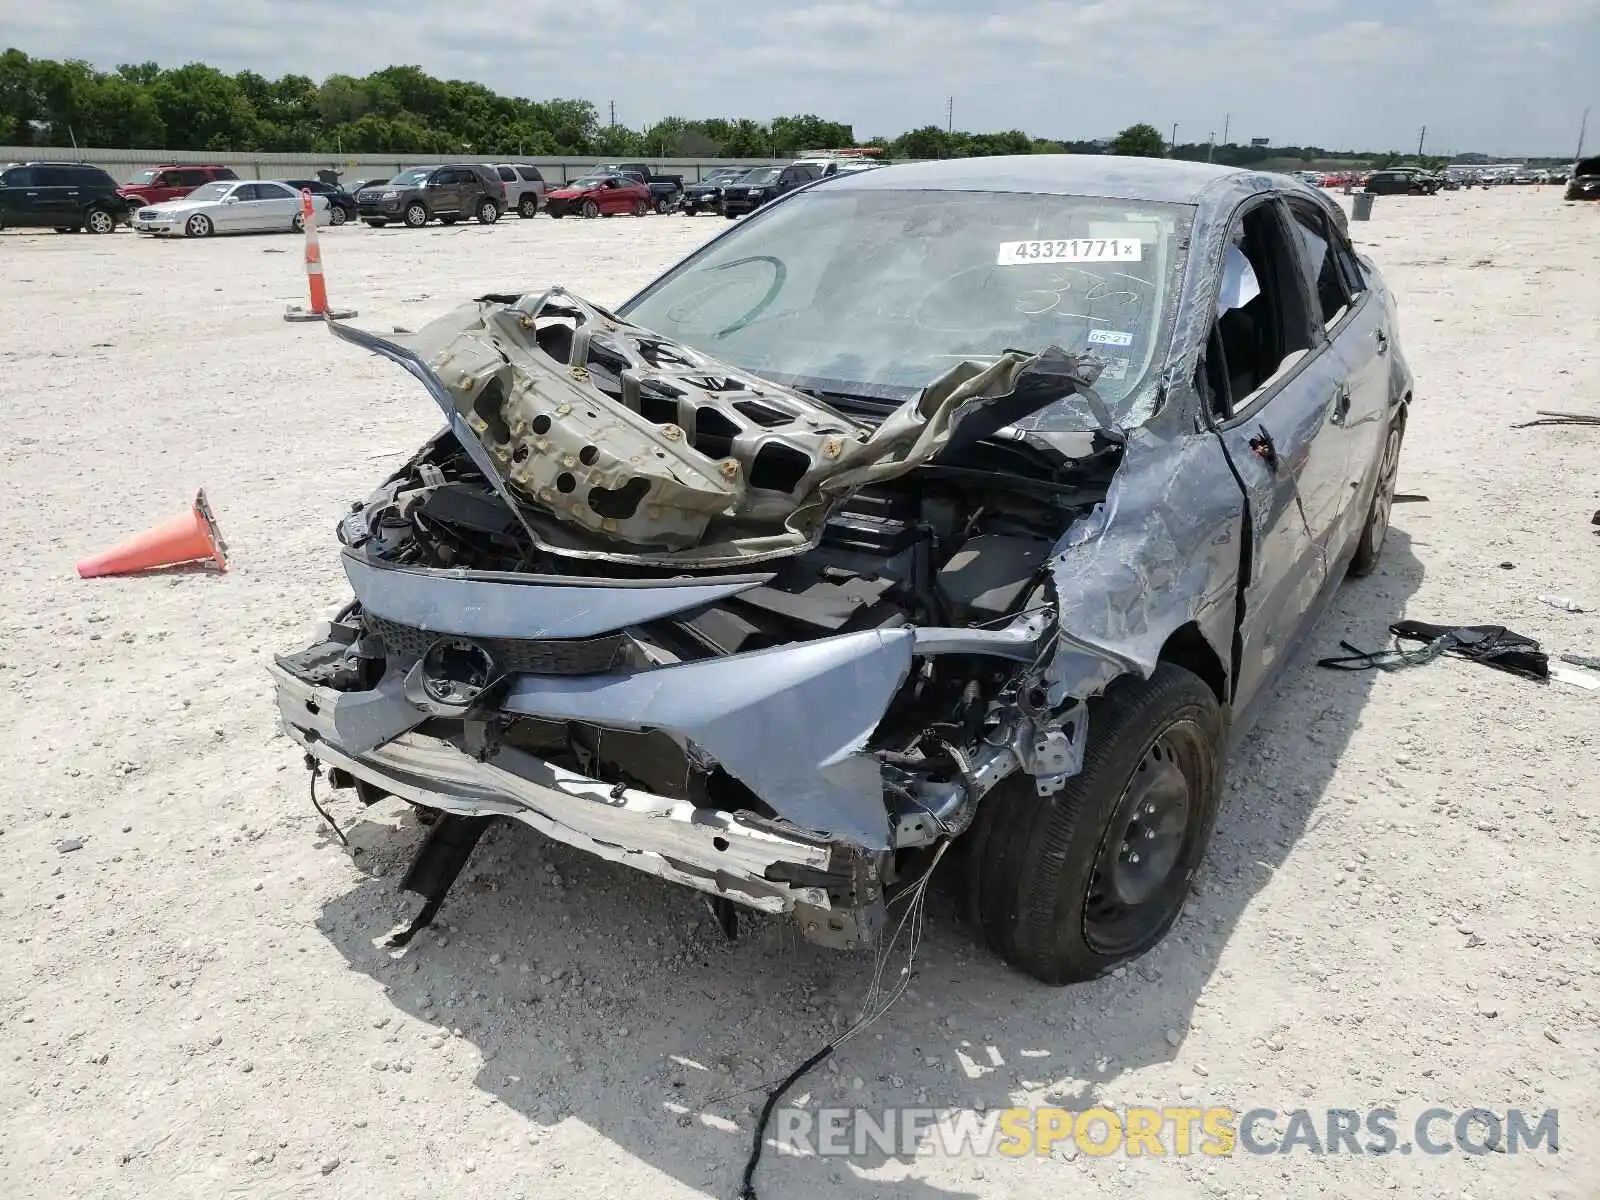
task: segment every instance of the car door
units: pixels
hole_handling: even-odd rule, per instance
[[[430,206],[434,211],[450,214],[460,214],[464,208],[464,194],[471,176],[469,172],[459,168],[447,168],[440,171],[436,178],[439,186],[437,198],[433,200]]]
[[[237,184],[215,203],[206,206],[202,211],[210,218],[215,229],[219,232],[231,233],[248,231],[250,227],[250,204],[254,194],[254,184]]]
[[[1216,426],[1246,499],[1250,544],[1241,618],[1235,705],[1243,708],[1286,662],[1331,578],[1326,548],[1344,480],[1346,458],[1342,441],[1325,436],[1345,382],[1343,368],[1309,311],[1309,295],[1288,212],[1279,200],[1270,198],[1250,202],[1235,216],[1220,264],[1219,315],[1212,327],[1204,358],[1204,385]]]
[[[301,199],[297,191],[276,182],[262,182],[255,185],[258,195],[259,228],[275,231],[289,231],[293,229],[295,217],[301,207]],[[313,212],[319,211],[326,202],[313,191]]]
[[[77,177],[71,168],[47,165],[34,168],[36,211],[39,217],[38,224],[54,227],[68,227],[80,223],[82,218]]]
[[[1339,440],[1344,446],[1345,474],[1327,544],[1330,566],[1353,544],[1365,522],[1377,465],[1390,421],[1389,314],[1380,297],[1368,286],[1364,271],[1343,230],[1323,207],[1308,199],[1292,198],[1288,204],[1298,232],[1304,276],[1311,291],[1311,313],[1322,324],[1330,355],[1337,358],[1345,382],[1340,406],[1331,414],[1326,436]]]
[[[617,177],[607,177],[602,183],[596,199],[601,212],[607,214],[614,214],[624,211],[624,206],[630,202]]]

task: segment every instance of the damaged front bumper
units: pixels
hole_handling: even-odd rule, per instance
[[[343,560],[362,612],[327,623],[317,642],[271,666],[283,728],[304,751],[369,800],[385,795],[466,818],[510,817],[568,845],[746,907],[792,916],[807,939],[842,948],[861,946],[880,930],[896,849],[927,844],[935,833],[927,817],[967,798],[925,795],[896,811],[880,760],[866,745],[917,657],[978,653],[1021,662],[1033,658],[1051,622],[1041,612],[997,630],[910,628],[865,631],[712,659],[619,671],[591,657],[625,635],[619,624],[647,623],[763,584],[763,575],[640,586],[393,566],[346,549]],[[755,802],[722,808],[659,792],[602,765],[606,738],[665,737],[680,748],[690,769],[727,773]],[[466,699],[430,674],[437,665],[420,649],[429,643],[482,654],[492,685]],[[546,732],[580,730],[601,752],[575,769],[509,732],[525,721]],[[372,652],[373,629],[383,630],[381,674],[361,687],[329,667]],[[1039,768],[997,745],[973,767],[985,787],[1015,768]],[[1053,770],[1076,770],[1072,746]]]

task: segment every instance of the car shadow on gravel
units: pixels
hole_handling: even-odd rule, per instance
[[[348,831],[369,879],[325,906],[320,928],[353,966],[381,983],[398,1009],[439,1029],[405,1034],[400,1054],[420,1059],[441,1036],[464,1038],[481,1058],[475,1086],[526,1118],[535,1144],[563,1136],[554,1126],[576,1121],[639,1161],[709,1195],[734,1197],[764,1091],[854,1019],[873,965],[869,955],[824,951],[795,938],[786,922],[756,917],[736,942],[726,942],[696,895],[548,841],[529,828],[503,821],[487,832],[435,924],[400,956],[373,943],[420,906],[396,885],[423,834],[405,806],[387,800]],[[1046,988],[1006,968],[961,924],[950,888],[930,892],[925,930],[907,991],[891,1011],[791,1089],[788,1102],[818,1106],[997,1108],[1018,1102],[1081,1109],[1099,1102],[1171,1104],[1180,1098],[1121,1077],[1177,1057],[1190,1022],[1207,1020],[1204,993],[1231,934],[1306,831],[1348,797],[1327,795],[1336,765],[1359,724],[1375,673],[1321,671],[1314,658],[1340,652],[1339,640],[1379,649],[1424,575],[1405,532],[1395,529],[1374,577],[1346,583],[1229,763],[1229,787],[1194,897],[1164,943],[1114,976],[1064,989]],[[888,1157],[869,1143],[858,1157],[827,1159],[765,1151],[757,1186],[764,1198],[884,1194],[915,1200],[974,1196],[958,1181],[983,1177],[978,1160],[933,1166],[941,1184],[899,1177],[928,1174],[929,1162]],[[560,1194],[560,1171],[582,1175],[586,1164],[568,1161],[530,1194]],[[544,1172],[559,1153],[529,1149]],[[885,974],[892,981],[905,959],[901,945]],[[1311,973],[1317,965],[1301,958],[1287,969]],[[349,820],[347,792],[335,810]]]

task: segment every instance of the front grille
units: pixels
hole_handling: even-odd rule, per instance
[[[624,634],[616,633],[588,639],[521,639],[491,638],[469,639],[486,651],[503,674],[575,675],[603,674],[613,669],[623,658],[628,640]],[[391,655],[406,661],[420,659],[436,641],[453,636],[423,630],[369,615],[364,618],[367,631],[381,639]]]
[[[159,213],[152,209],[148,209],[139,211],[139,220],[152,221],[158,219]]]

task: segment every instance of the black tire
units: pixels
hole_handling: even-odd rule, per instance
[[[118,222],[117,214],[108,208],[90,208],[85,215],[84,227],[90,234],[99,235],[105,235],[115,232]]]
[[[531,219],[537,215],[538,209],[538,203],[536,197],[530,196],[525,196],[519,202],[517,210],[520,218]]]
[[[600,215],[600,210],[598,205],[593,199],[587,199],[582,202],[580,211],[583,218],[588,219],[594,219]]]
[[[403,219],[405,225],[410,228],[420,228],[426,225],[429,219],[428,209],[420,202],[414,201],[405,208]]]
[[[59,234],[73,234],[78,232],[78,228],[74,226],[61,226],[54,227],[54,231]]]
[[[363,221],[367,226],[376,229],[385,227],[388,222],[384,219],[370,219]]]
[[[1347,571],[1348,575],[1358,578],[1370,575],[1378,566],[1389,528],[1405,426],[1405,410],[1401,409],[1389,426],[1378,468],[1378,477],[1372,500],[1355,552]]]
[[[650,214],[651,210],[651,203],[642,199],[635,203],[632,212],[633,216],[641,218]]]
[[[304,233],[304,214],[297,211],[294,215],[291,222],[291,232],[296,233]]]
[[[672,206],[671,200],[665,197],[656,198],[655,205],[655,212],[659,215],[667,215],[670,213]]]
[[[492,225],[499,220],[501,213],[499,204],[491,198],[485,198],[478,205],[475,216],[479,224]]]
[[[560,211],[549,210],[548,215],[553,219],[562,219],[566,213]]]
[[[210,219],[203,214],[194,214],[185,222],[185,236],[192,238],[203,238],[212,236],[214,232],[214,226]]]
[[[1156,946],[1179,916],[1210,836],[1220,796],[1226,721],[1209,685],[1185,669],[1163,662],[1149,680],[1125,676],[1089,704],[1087,743],[1082,770],[1053,796],[1039,797],[1031,776],[1011,776],[982,801],[968,841],[968,903],[988,945],[1013,967],[1054,986],[1095,978]]]
[[[730,211],[724,210],[722,215],[727,219],[731,220],[736,219],[737,215],[736,213]]]
[[[459,218],[453,215],[439,217],[438,219],[441,225],[448,226],[452,226],[458,222]]]
[[[339,206],[334,206],[330,211],[330,224],[335,227],[344,225],[349,219],[345,210]]]

